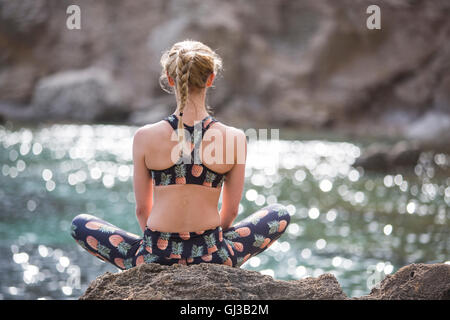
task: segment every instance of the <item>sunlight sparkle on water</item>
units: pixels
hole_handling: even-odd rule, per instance
[[[256,256],[252,257],[248,260],[248,262],[250,266],[255,268],[259,266],[261,262],[261,261],[260,257]]]
[[[297,279],[329,272],[336,274],[346,294],[368,294],[364,275],[369,265],[385,274],[391,274],[400,266],[393,261],[401,260],[407,263],[434,261],[447,261],[448,242],[443,241],[449,224],[450,178],[438,171],[448,167],[450,157],[443,154],[423,155],[411,172],[395,171],[387,173],[373,173],[352,165],[361,154],[361,149],[353,143],[318,140],[280,140],[274,150],[267,142],[249,142],[249,158],[245,170],[245,190],[238,208],[238,220],[243,219],[263,205],[278,203],[285,205],[292,220],[285,235],[257,257],[252,257],[245,265],[264,274]],[[70,221],[76,213],[85,212],[116,223],[127,230],[138,225],[130,213],[134,210],[135,199],[132,184],[133,169],[131,146],[135,127],[111,125],[65,125],[44,125],[37,129],[19,128],[13,131],[0,124],[0,144],[2,161],[0,179],[9,188],[0,188],[0,196],[5,214],[13,224],[1,230],[5,236],[5,247],[12,252],[6,262],[19,270],[21,283],[15,284],[6,276],[0,277],[4,285],[0,297],[61,298],[72,298],[80,295],[80,284],[88,285],[87,275],[107,266],[98,260],[79,259],[84,252],[70,241]],[[53,234],[61,235],[54,249],[46,243],[54,238]],[[39,286],[40,280],[54,278]]]
[[[27,201],[27,209],[31,212],[32,212],[36,209],[37,205],[35,201],[31,199]]]
[[[327,243],[325,239],[320,239],[316,241],[316,245],[317,249],[322,250],[320,249],[324,249]]]
[[[311,257],[312,253],[310,249],[306,248],[301,251],[301,256],[305,259],[307,259]]]
[[[250,189],[246,191],[245,196],[248,201],[255,201],[258,195],[257,191],[253,189]]]
[[[49,252],[48,248],[47,247],[43,245],[39,245],[38,247],[38,251],[41,257],[45,257],[44,258],[48,256]]]
[[[48,181],[51,179],[52,179],[53,175],[52,171],[49,169],[44,169],[42,172],[42,176],[43,180]]]
[[[309,217],[314,220],[318,218],[320,214],[319,210],[317,208],[313,207],[314,208],[310,208],[308,212]]]
[[[301,278],[302,278],[307,275],[307,269],[303,266],[301,265],[297,267],[295,271],[296,277]]]
[[[392,225],[391,224],[387,224],[389,225],[386,225],[383,229],[384,234],[386,235],[390,235],[392,233],[393,229]]]
[[[20,264],[22,264],[28,262],[29,258],[29,255],[27,253],[23,252],[21,253],[17,253],[13,255],[13,259],[15,263]]]
[[[327,179],[325,179],[321,181],[319,185],[320,189],[324,192],[328,192],[332,189],[333,185],[331,181]]]
[[[326,219],[331,222],[335,220],[337,216],[337,214],[336,210],[332,209],[328,211],[326,215]]]
[[[334,257],[332,260],[332,264],[334,267],[338,267],[340,266],[342,262],[342,258],[338,256]]]
[[[407,205],[406,210],[409,214],[413,214],[415,212],[416,208],[416,204],[413,202],[409,202]]]

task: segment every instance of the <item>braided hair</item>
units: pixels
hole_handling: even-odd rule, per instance
[[[159,81],[161,88],[168,93],[174,93],[177,95],[179,115],[178,130],[178,141],[182,147],[185,137],[184,132],[184,128],[182,119],[184,110],[186,106],[190,90],[196,88],[206,88],[206,83],[208,78],[212,73],[217,74],[222,68],[222,60],[210,47],[198,41],[188,40],[184,40],[173,45],[171,49],[163,53],[160,61],[162,68],[161,75]],[[168,75],[175,80],[175,90],[172,92],[172,87],[168,85]]]
[[[190,56],[187,54],[186,49],[181,49],[178,53],[176,61],[176,81],[178,93],[179,100],[179,104],[178,108],[179,112],[178,131],[178,139],[181,144],[184,140],[184,129],[183,122],[182,118],[184,109],[186,105],[189,92],[189,82],[190,70],[192,66],[194,60],[192,55]]]

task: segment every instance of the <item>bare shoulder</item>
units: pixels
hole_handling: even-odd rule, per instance
[[[221,122],[216,122],[210,129],[215,130],[220,138],[219,139],[223,142],[222,146],[227,153],[226,160],[224,161],[228,161],[228,157],[232,152],[234,161],[233,164],[240,164],[245,163],[246,159],[247,147],[247,136],[243,130],[232,126],[229,126]]]
[[[222,134],[223,134],[225,138],[229,139],[233,139],[237,138],[239,140],[246,140],[246,136],[244,131],[241,129],[231,126],[225,124],[221,122],[217,122],[212,125],[210,130],[216,130]]]
[[[145,125],[137,129],[134,134],[134,140],[133,138],[135,144],[144,145],[150,145],[156,141],[160,141],[160,139],[165,137],[172,132],[170,125],[168,125],[166,121],[161,120],[155,123]]]

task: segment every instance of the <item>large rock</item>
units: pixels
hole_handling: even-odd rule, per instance
[[[362,155],[355,160],[354,167],[361,167],[366,170],[377,171],[390,171],[402,168],[413,169],[417,163],[422,152],[423,151],[420,146],[419,143],[415,142],[400,141],[392,146],[380,143],[373,143],[363,150]]]
[[[383,280],[379,286],[374,288],[368,296],[361,297],[361,299],[403,300],[450,300],[450,265],[446,264],[412,264],[399,269],[395,274],[389,275]]]
[[[434,146],[446,145],[448,148],[448,141],[450,141],[450,114],[442,112],[429,111],[421,118],[413,122],[405,131],[406,136],[411,139],[414,139],[421,142]],[[448,90],[450,93],[450,86]]]
[[[201,264],[189,266],[178,265],[166,266],[155,264],[143,264],[126,271],[113,274],[108,272],[94,280],[80,299],[84,300],[135,299],[156,300],[165,299],[212,299],[216,300],[225,299],[235,300],[246,299],[276,300],[281,299],[316,299],[347,299],[335,277],[330,274],[324,274],[315,279],[311,277],[300,280],[285,281],[281,280],[275,280],[271,277],[254,271],[214,264]],[[423,264],[414,264],[403,268],[393,275],[385,278],[378,289],[373,289],[370,295],[361,297],[361,299],[450,299],[450,265],[444,264],[427,265]]]
[[[345,299],[346,297],[335,277],[329,274],[322,275],[318,278],[308,278],[303,280],[289,281],[275,280],[271,277],[257,272],[215,264],[202,264],[187,266],[180,265],[166,266],[155,264],[144,264],[126,271],[114,274],[108,272],[93,281],[81,299],[212,299]]]
[[[59,120],[94,121],[100,118],[113,118],[114,114],[122,112],[126,114],[126,110],[121,110],[124,106],[120,88],[115,83],[110,73],[106,70],[98,68],[90,68],[81,70],[72,70],[59,73],[41,79],[36,86],[31,105],[34,110],[37,117],[41,118]]]

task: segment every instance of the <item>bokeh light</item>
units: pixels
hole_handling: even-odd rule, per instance
[[[448,262],[450,205],[449,157],[445,154],[422,153],[418,163],[410,170],[382,173],[371,173],[353,165],[365,147],[365,143],[319,140],[293,140],[278,140],[276,148],[280,153],[275,156],[269,141],[249,142],[244,193],[238,211],[238,220],[243,219],[263,206],[277,202],[285,205],[292,221],[282,238],[261,254],[248,260],[242,267],[281,279],[301,279],[326,273],[333,273],[349,296],[368,294],[373,283],[367,283],[368,276],[375,273],[377,282],[406,264],[420,262]],[[134,196],[132,184],[132,138],[136,127],[116,125],[86,125],[64,124],[43,125],[35,128],[15,127],[10,124],[0,127],[0,200],[1,220],[0,228],[3,271],[0,277],[2,297],[8,299],[75,299],[82,294],[90,282],[106,271],[117,272],[116,268],[85,253],[70,237],[70,221],[79,213],[93,214],[136,234],[141,233],[134,214]]]

